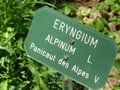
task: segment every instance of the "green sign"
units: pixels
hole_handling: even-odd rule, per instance
[[[43,7],[37,11],[32,22],[31,27],[26,39],[24,47],[28,56],[41,63],[56,70],[64,75],[68,76],[68,77],[77,82],[89,88],[93,89],[97,89],[103,87],[105,83],[107,78],[115,56],[117,51],[116,44],[115,46],[114,40],[94,30],[74,20],[48,7]]]

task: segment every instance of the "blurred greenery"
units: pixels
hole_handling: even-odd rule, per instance
[[[46,90],[50,89],[51,90],[60,89],[62,84],[61,83],[61,79],[60,77],[58,78],[57,72],[45,66],[40,64],[29,58],[27,56],[25,52],[23,47],[24,41],[26,37],[28,31],[35,11],[36,10],[41,7],[45,5],[47,5],[51,7],[55,7],[54,5],[54,1],[56,0],[51,0],[51,2],[46,2],[42,0],[0,0],[0,26],[1,24],[0,31],[0,90]]]
[[[0,90],[61,90],[62,86],[62,82],[61,78],[56,71],[41,64],[27,57],[23,47],[24,41],[29,30],[32,19],[36,10],[41,7],[45,5],[46,5],[52,8],[56,9],[66,15],[98,31],[115,39],[117,45],[119,50],[118,53],[120,53],[120,5],[120,0],[103,0],[103,1],[99,3],[99,6],[87,7],[81,6],[77,7],[73,2],[67,2],[64,0],[12,0],[0,0],[0,26],[1,24],[0,31]],[[117,77],[119,77],[120,79],[120,57],[118,57],[115,61],[114,66],[116,67],[117,71]],[[115,86],[112,88],[115,90],[119,90],[120,88],[120,82],[117,82]],[[77,86],[75,90],[79,90],[77,89]]]

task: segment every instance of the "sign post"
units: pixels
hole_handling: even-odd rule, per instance
[[[30,30],[25,41],[24,47],[26,52],[28,56],[41,63],[56,70],[57,71],[73,80],[89,88],[94,89],[102,88],[104,85],[107,79],[110,69],[112,66],[117,50],[116,45],[113,39],[106,36],[72,19],[48,7],[44,7],[38,10],[37,10],[33,20],[31,26]]]
[[[61,90],[73,90],[72,80],[64,76],[62,76],[63,81],[62,79],[62,81],[63,89]]]

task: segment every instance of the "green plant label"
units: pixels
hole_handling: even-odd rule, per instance
[[[31,27],[24,44],[25,50],[28,56],[37,61],[45,65],[54,69],[62,74],[67,76],[73,80],[89,88],[96,89],[103,87],[105,83],[107,78],[114,59],[117,51],[116,45],[114,42],[114,40],[90,28],[66,16],[46,6],[42,8],[38,10],[37,10],[31,25]]]

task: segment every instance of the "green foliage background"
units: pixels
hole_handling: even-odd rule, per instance
[[[54,0],[49,3],[50,2],[45,2],[42,0],[18,0],[0,0],[0,43],[0,90],[46,90],[51,89],[49,90],[59,89],[61,86],[61,81],[59,77],[58,79],[57,72],[49,68],[34,61],[27,57],[23,47],[24,41],[25,39],[31,23],[35,10],[39,8],[44,5],[48,5],[49,6],[54,7]]]
[[[78,21],[91,27],[97,30],[102,33],[114,38],[118,47],[120,53],[120,31],[118,30],[116,31],[118,36],[119,37],[115,38],[115,33],[111,31],[110,30],[108,26],[109,22],[115,23],[115,25],[120,25],[120,0],[104,0],[106,1],[100,3],[99,7],[92,7],[91,9],[86,7],[84,8],[74,8],[76,7],[72,3],[66,2],[60,5],[59,4],[60,0],[0,0],[0,90],[61,90],[62,84],[61,78],[56,71],[43,65],[38,63],[31,59],[27,57],[23,47],[24,41],[29,30],[32,19],[36,10],[41,7],[45,5],[47,5],[58,10],[66,15],[67,15]],[[89,12],[102,11],[107,6],[105,5],[110,6],[111,11],[115,12],[115,15],[114,15],[110,17],[106,18],[102,16],[97,16],[94,20],[92,14]],[[117,69],[117,77],[119,77],[120,73],[120,60],[119,58],[115,60],[115,65]],[[92,21],[93,22],[86,22],[84,19],[85,17],[89,17],[89,19],[93,19]],[[120,85],[118,82],[114,87],[115,90],[119,89]]]

